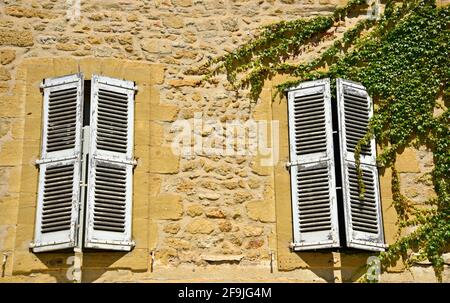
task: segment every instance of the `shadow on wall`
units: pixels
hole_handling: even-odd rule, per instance
[[[128,252],[114,252],[106,251],[104,252],[87,252],[83,253],[83,273],[85,269],[90,275],[82,275],[82,282],[94,282],[109,270],[115,269],[113,264],[125,256]],[[34,256],[48,268],[44,272],[54,278],[56,282],[65,283],[70,283],[72,282],[71,278],[74,271],[74,253],[72,252],[55,254],[54,251],[50,253],[44,253],[34,254]],[[43,270],[30,272],[33,273],[43,273]]]
[[[113,264],[125,256],[129,252],[119,252],[105,251],[103,252],[87,252],[83,254],[83,269],[82,282],[88,283],[96,281],[99,278],[106,272],[112,270]]]
[[[300,257],[306,264],[309,270],[311,270],[314,274],[328,282],[332,283],[336,282],[334,277],[333,256],[332,252],[299,252],[295,254]]]
[[[331,251],[325,252],[317,252],[297,252],[295,255],[302,259],[305,264],[305,267],[312,271],[317,276],[329,283],[354,282],[363,276],[366,272],[366,268],[367,259],[372,255],[367,252],[360,252],[354,251],[342,253],[337,253],[340,258],[335,259],[336,254],[333,254]]]
[[[340,267],[342,282],[355,282],[364,275],[367,271],[367,261],[370,257],[374,255],[374,253],[367,252],[363,251],[348,251],[340,254]]]
[[[43,265],[47,267],[47,271],[46,269],[44,273],[41,269],[35,271],[31,271],[31,274],[47,274],[53,278],[59,283],[70,282],[67,277],[67,274],[70,270],[70,264],[68,264],[68,261],[71,256],[73,256],[73,253],[60,253],[56,254],[53,252],[49,253],[41,253],[33,254],[34,257],[40,261]]]

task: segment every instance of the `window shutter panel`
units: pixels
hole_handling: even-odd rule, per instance
[[[290,151],[291,195],[292,199],[294,241],[292,245],[294,250],[303,250],[336,247],[340,245],[339,238],[335,172],[334,167],[333,137],[330,86],[329,78],[303,83],[288,91],[288,108]]]
[[[136,88],[133,82],[120,80],[101,76],[93,75],[91,87],[91,119],[90,123],[91,133],[87,208],[87,227],[85,241],[85,247],[93,248],[129,251],[134,244],[131,237],[132,213],[132,172],[135,162],[133,158],[134,110],[134,93]]]
[[[381,209],[378,173],[376,162],[376,144],[373,138],[368,146],[363,146],[361,150],[361,160],[362,178],[365,189],[364,200],[359,199],[359,189],[358,176],[356,168],[354,151],[357,144],[367,131],[369,119],[373,116],[373,104],[364,86],[344,79],[337,79],[337,87],[338,109],[341,149],[341,158],[343,165],[342,171],[344,208],[346,229],[347,246],[366,250],[381,251],[385,249]]]
[[[31,246],[34,252],[50,251],[74,247],[77,239],[77,230],[80,188],[80,171],[81,141],[83,102],[83,77],[80,73],[56,78],[45,79],[42,85],[44,95],[43,118],[43,129],[41,149],[41,159],[37,161],[39,168],[39,178],[35,233],[35,238]]]
[[[369,121],[373,114],[373,107],[371,98],[367,94],[365,87],[357,83],[342,79],[337,79],[337,90],[339,118],[339,122],[341,145],[341,152],[344,156],[343,160],[348,161],[355,162],[354,150],[359,140],[363,138],[367,131]],[[361,163],[376,166],[376,146],[375,141],[373,138],[368,145],[361,146]]]

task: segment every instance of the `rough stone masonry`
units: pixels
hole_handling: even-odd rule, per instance
[[[0,5],[0,253],[6,256],[1,281],[66,281],[66,274],[71,265],[65,262],[72,254],[62,253],[33,254],[27,249],[33,235],[37,181],[37,169],[33,162],[39,157],[42,96],[39,92],[39,82],[45,77],[54,77],[81,71],[88,77],[94,73],[136,81],[140,89],[136,95],[135,152],[139,162],[135,172],[133,231],[136,247],[131,253],[86,253],[83,262],[83,281],[335,281],[355,281],[363,274],[368,254],[322,253],[318,252],[296,254],[288,250],[291,228],[289,188],[279,182],[289,176],[283,165],[287,160],[287,127],[285,100],[271,100],[271,86],[281,78],[268,80],[256,108],[243,93],[237,96],[220,76],[215,83],[202,84],[199,77],[187,75],[187,71],[213,57],[224,54],[254,37],[261,26],[280,21],[331,13],[337,6],[346,4],[344,0],[81,0],[80,17],[74,19],[65,0],[3,0]],[[262,167],[258,156],[199,156],[186,158],[173,155],[169,147],[174,137],[170,124],[177,119],[194,119],[195,112],[220,121],[276,118],[280,123],[282,154],[276,167]],[[406,149],[396,164],[403,183],[403,193],[419,205],[434,194],[428,173],[433,167],[432,156],[424,147],[419,150]],[[429,264],[425,263],[406,271],[399,264],[382,276],[382,281],[435,281],[434,274]],[[390,189],[390,171],[385,171],[381,177],[384,219],[388,242],[395,239],[396,221]],[[332,43],[354,20],[337,24],[326,43]],[[306,60],[324,45],[319,45],[305,53],[301,60]],[[443,281],[449,281],[450,273],[446,264]]]

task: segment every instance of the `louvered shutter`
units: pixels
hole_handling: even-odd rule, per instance
[[[290,143],[290,167],[294,241],[292,245],[294,250],[303,250],[323,248],[338,247],[339,243],[336,190],[336,184],[334,164],[332,117],[329,78],[304,83],[288,91],[288,97],[289,139]]]
[[[62,77],[45,79],[42,85],[44,95],[43,116],[43,129],[41,149],[41,159],[37,161],[39,168],[39,178],[35,233],[35,238],[31,246],[34,252],[48,251],[74,247],[77,236],[77,227],[79,204],[80,161],[83,102],[83,78],[81,74],[75,74]]]
[[[92,80],[91,103],[91,118],[90,122],[91,132],[89,175],[88,182],[87,217],[87,227],[85,241],[85,247],[128,251],[134,246],[131,236],[132,206],[132,172],[135,162],[133,158],[134,106],[134,97],[135,87],[133,82],[120,80],[101,76],[93,75]]]
[[[341,149],[343,189],[343,196],[346,230],[347,246],[357,248],[376,251],[381,251],[385,249],[381,209],[378,172],[376,164],[376,148],[375,139],[371,140],[369,145],[363,146],[361,150],[361,167],[363,175],[362,179],[365,187],[364,199],[360,200],[358,176],[355,164],[354,148],[367,131],[369,120],[373,114],[373,104],[364,86],[347,80],[337,79],[337,87],[338,109]]]

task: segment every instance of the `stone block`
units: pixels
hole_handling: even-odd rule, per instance
[[[21,166],[20,187],[20,192],[23,193],[29,193],[36,194],[38,187],[39,170],[38,169],[35,165],[27,164]]]
[[[35,223],[34,217],[26,224],[17,224],[16,232],[15,247],[15,252],[20,252],[18,251],[29,253],[29,247],[34,238],[34,221]]]
[[[86,253],[83,256],[83,266],[87,268],[98,268],[103,269],[107,268],[111,270],[111,269],[126,268],[138,271],[142,271],[147,270],[149,254],[147,249],[134,248],[131,252],[107,252],[101,251]]]
[[[188,207],[186,212],[189,216],[193,217],[200,216],[204,213],[202,206],[199,204],[193,204]]]
[[[160,121],[171,122],[176,120],[179,112],[179,107],[178,107],[174,105],[169,105],[163,104],[165,105],[155,105],[151,107],[150,112],[150,120],[155,121]]]
[[[0,180],[0,185],[3,181],[7,184],[7,188],[6,189],[8,194],[11,195],[17,194],[20,192],[21,188],[22,166],[16,166],[14,167],[8,168],[7,179],[5,180]],[[1,192],[0,195],[1,197]]]
[[[214,224],[210,221],[205,219],[199,218],[200,219],[195,219],[190,222],[187,226],[186,228],[186,232],[193,234],[211,234],[214,230],[215,229]]]
[[[145,100],[148,101],[144,103],[140,102],[135,102],[135,121],[141,121],[139,120],[148,121],[150,118],[150,104],[149,100]]]
[[[22,161],[22,156],[20,152],[18,152],[17,148],[21,146],[21,140],[7,140],[9,141],[4,141],[0,146],[0,166],[14,166],[21,165]]]
[[[1,208],[0,217],[0,224],[5,225],[13,225],[17,223],[18,207],[19,200],[17,196],[13,197],[2,197],[0,200],[0,210]]]
[[[123,73],[122,78],[132,81],[135,81],[139,88],[139,85],[148,84],[151,82],[151,65],[143,62],[126,61],[124,64],[123,69]]]
[[[23,102],[22,101],[21,103],[22,99],[19,99],[17,95],[18,95],[24,86],[19,86],[15,91],[15,95],[10,96],[6,95],[2,95],[0,99],[0,105],[2,109],[2,117],[18,117],[23,118],[23,111],[25,107]]]
[[[21,206],[23,205],[19,204],[17,219],[17,224],[22,225],[32,224],[32,222],[34,226],[36,216],[36,212],[37,200],[35,200],[33,205],[27,206]]]
[[[40,151],[41,145],[39,140],[24,140],[23,142],[23,146],[28,148],[26,148],[22,149],[22,154],[20,155],[22,159],[22,164],[27,165],[35,165],[37,159],[39,159],[40,155]]]
[[[135,146],[134,155],[138,162],[138,166],[136,167],[136,171],[146,172],[149,170],[150,164],[151,159],[149,159],[150,153],[150,148],[148,145],[140,144]]]
[[[158,243],[158,224],[154,221],[153,220],[149,220],[148,227],[148,248],[150,251],[155,249]]]
[[[177,173],[179,170],[179,156],[173,154],[171,147],[163,147],[151,146],[150,149],[150,172],[154,173],[171,174]]]
[[[147,148],[150,144],[150,137],[149,133],[150,129],[150,121],[148,120],[135,120],[135,132],[134,130],[135,143],[134,141],[135,148],[142,146],[147,146]]]
[[[35,58],[29,58],[24,61],[27,70],[26,75],[26,79],[28,88],[31,87],[39,91],[39,87],[43,79],[53,77],[55,77],[53,67],[53,58],[39,58],[39,60]]]
[[[0,44],[1,46],[5,45],[12,46],[25,47],[32,46],[34,43],[33,35],[31,31],[27,30],[14,30],[10,29],[5,31],[1,31],[0,38]]]
[[[55,57],[53,61],[53,66],[54,74],[60,76],[78,73],[78,62],[74,58],[62,57]]]
[[[13,274],[27,274],[38,271],[43,272],[50,270],[56,270],[67,269],[72,265],[68,264],[69,258],[74,254],[66,253],[62,253],[54,252],[34,254],[30,252],[26,251],[16,251],[14,254]]]
[[[175,15],[176,14],[170,14],[172,15],[167,15],[162,17],[162,21],[163,25],[170,28],[179,29],[184,27],[184,22],[182,18]]]
[[[165,75],[165,66],[161,64],[153,64],[150,66],[151,80],[150,84],[162,84],[164,83]]]
[[[121,78],[123,76],[124,72],[124,61],[122,60],[111,58],[106,58],[102,60],[101,59],[101,64],[100,71],[101,69],[101,74],[105,75],[109,77],[117,78]]]
[[[397,171],[400,173],[416,173],[420,172],[419,164],[416,152],[416,150],[412,148],[405,148],[405,150],[399,155],[397,155],[396,166]]]
[[[162,124],[157,122],[152,121],[151,123],[150,121],[150,146],[161,146],[162,142],[163,144],[164,136],[164,128]]]
[[[295,269],[309,268],[312,269],[329,268],[333,266],[333,256],[331,253],[313,252],[287,253],[278,253],[278,269],[281,271],[291,271]]]
[[[190,77],[192,78],[174,79],[170,80],[169,83],[172,87],[195,87],[200,85],[201,81],[201,79],[196,77],[194,78]]]
[[[250,218],[256,221],[265,222],[275,222],[275,207],[273,201],[267,200],[257,200],[246,203],[246,207],[247,213]]]
[[[171,45],[170,41],[158,39],[149,39],[147,38],[142,40],[140,44],[142,49],[147,52],[157,54],[166,54],[171,53]]]
[[[135,248],[133,249],[147,249],[148,247],[148,224],[149,220],[145,218],[145,219],[141,218],[137,218],[133,216],[133,239],[135,242]]]
[[[14,224],[3,224],[0,218],[0,252],[9,251],[10,251],[14,250],[14,246],[16,229],[16,225]]]
[[[88,58],[83,58],[78,61],[78,63],[80,70],[84,75],[85,80],[90,80],[93,74],[100,75],[102,71],[101,66],[102,68],[101,62],[102,61],[97,58],[91,57],[86,57]],[[105,74],[105,76],[109,76],[110,78],[110,75]]]
[[[150,218],[157,220],[157,219],[164,220],[178,220],[182,218],[183,212],[183,207],[181,201],[181,197],[177,195],[171,194],[160,194],[160,195],[150,200],[150,208],[149,210],[150,214]]]
[[[21,191],[20,196],[20,202],[19,204],[21,208],[24,207],[36,207],[37,199],[37,192],[29,192],[29,193]],[[34,221],[33,219],[33,223],[34,225]]]
[[[176,234],[178,233],[181,228],[179,224],[177,223],[170,223],[166,225],[165,225],[163,230],[165,233]]]
[[[29,143],[34,142],[40,142],[41,136],[43,131],[42,126],[43,125],[42,120],[40,116],[40,113],[35,113],[30,115],[25,119],[24,128],[24,134],[23,138]],[[32,113],[31,111],[28,113]]]
[[[268,165],[265,165],[265,161],[264,163],[265,157],[263,157],[259,155],[257,155],[257,156],[253,158],[252,164],[251,169],[252,167],[252,172],[259,176],[267,176],[271,175],[273,171],[273,167]],[[266,158],[268,159],[270,159],[270,157]]]
[[[149,182],[149,195],[150,197],[154,197],[158,195],[160,193],[161,183],[161,178],[159,175],[151,174],[150,173]]]
[[[11,75],[7,68],[6,68],[2,66],[0,66],[0,81],[6,81],[11,80]]]
[[[2,49],[4,50],[0,50],[0,62],[2,65],[6,65],[12,62],[16,57],[16,51],[13,49]]]
[[[193,5],[193,0],[171,0],[172,4],[175,6],[185,7],[189,7]]]

